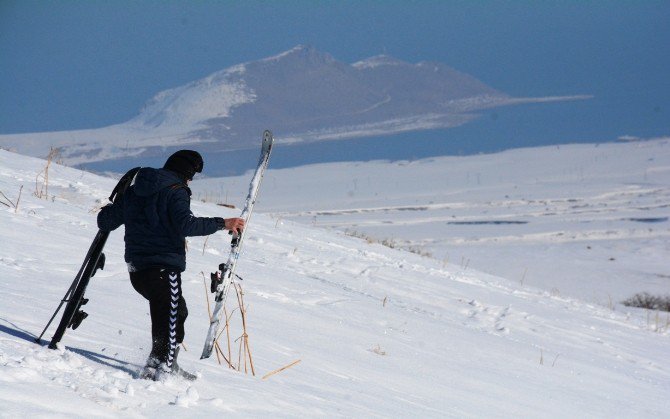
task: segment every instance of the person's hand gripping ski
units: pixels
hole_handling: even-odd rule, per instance
[[[225,229],[230,231],[228,232],[236,237],[240,235],[244,229],[245,225],[245,220],[241,218],[229,218],[225,220]]]

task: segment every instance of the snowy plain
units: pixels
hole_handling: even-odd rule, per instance
[[[499,153],[459,157],[440,157],[411,161],[383,161],[322,164],[270,171],[266,178],[269,185],[261,197],[263,211],[283,220],[290,220],[340,231],[435,258],[448,267],[469,267],[561,295],[581,298],[589,302],[611,306],[637,293],[670,294],[670,137],[649,141],[620,143],[565,145],[511,150]],[[194,183],[196,197],[209,201],[230,201],[239,206],[247,180],[243,175],[225,180],[207,179]]]
[[[661,294],[668,291],[670,141],[662,139],[641,143],[571,146],[511,151],[490,156],[448,157],[411,162],[343,163],[279,170],[267,173],[238,268],[248,307],[247,329],[256,375],[232,370],[214,359],[198,360],[208,324],[204,277],[226,258],[227,234],[190,239],[183,289],[190,311],[180,365],[201,375],[195,383],[176,380],[155,383],[135,378],[149,350],[148,304],[131,288],[123,261],[123,232],[114,232],[106,246],[107,264],[91,281],[86,308],[89,316],[76,331],[69,330],[57,351],[33,343],[70,284],[96,231],[95,211],[114,186],[116,180],[54,164],[50,165],[47,199],[35,197],[36,177],[45,167],[45,161],[0,150],[0,189],[9,205],[0,205],[0,290],[0,417],[211,417],[223,415],[238,417],[665,417],[670,407],[669,314],[618,305],[618,299],[645,290]],[[194,181],[194,214],[204,216],[234,216],[239,212],[212,202],[242,203],[249,177]],[[239,317],[232,317],[233,363],[237,365]],[[264,380],[263,375],[299,360],[297,364]],[[613,296],[609,304],[598,292]]]

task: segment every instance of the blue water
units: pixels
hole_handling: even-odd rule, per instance
[[[481,113],[478,119],[457,128],[411,132],[396,135],[281,147],[276,147],[271,165],[276,168],[323,162],[348,161],[366,161],[378,159],[396,160],[417,159],[448,155],[470,155],[497,152],[510,149],[561,144],[617,142],[622,135],[631,135],[643,138],[670,135],[670,108],[650,103],[649,107],[638,107],[633,111],[610,101],[596,98],[579,101],[531,104],[492,109]]]
[[[633,104],[629,99],[618,101],[610,99],[593,99],[577,101],[521,105],[493,109],[481,113],[478,119],[457,128],[410,132],[393,135],[287,146],[277,145],[273,152],[271,168],[285,168],[317,163],[345,161],[396,160],[409,160],[448,155],[469,155],[497,152],[516,148],[577,143],[598,143],[615,142],[620,136],[631,135],[643,138],[670,135],[670,108],[653,102]],[[205,158],[204,176],[224,176],[241,174],[255,166],[258,156],[258,149],[208,154]],[[82,166],[90,170],[122,172],[133,166],[162,166],[166,156],[159,156],[89,164]]]

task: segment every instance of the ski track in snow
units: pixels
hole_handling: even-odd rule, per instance
[[[202,374],[194,384],[177,379],[156,383],[134,378],[148,351],[149,323],[146,302],[131,289],[123,261],[122,233],[114,231],[106,248],[107,264],[92,280],[87,293],[89,316],[76,331],[68,330],[58,351],[33,343],[69,285],[96,230],[94,209],[108,194],[116,181],[54,165],[49,170],[49,199],[39,199],[29,191],[45,162],[0,151],[0,190],[14,201],[22,184],[25,188],[18,209],[0,206],[0,223],[5,241],[0,254],[0,405],[2,416],[77,417],[243,416],[484,417],[661,417],[667,412],[670,375],[666,360],[670,348],[667,316],[634,309],[610,308],[458,266],[347,236],[344,232],[330,231],[260,214],[254,215],[239,265],[248,311],[249,334],[258,376],[245,375],[198,358],[208,324],[201,272],[211,272],[226,254],[229,238],[222,234],[189,239],[188,268],[182,279],[190,314],[187,323],[186,351],[179,357],[181,366]],[[194,201],[194,213],[205,216],[233,216],[236,211]],[[298,359],[301,363],[264,381],[258,377]],[[574,203],[568,199],[557,201],[566,208]],[[461,201],[464,215],[473,210]]]

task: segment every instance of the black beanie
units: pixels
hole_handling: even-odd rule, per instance
[[[201,156],[198,152],[191,150],[180,150],[171,155],[167,160],[163,168],[170,170],[182,176],[186,180],[192,180],[195,174],[202,172],[203,166],[203,160]]]

